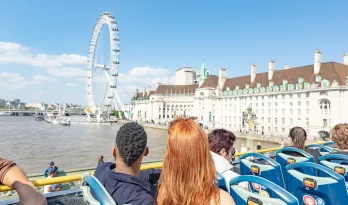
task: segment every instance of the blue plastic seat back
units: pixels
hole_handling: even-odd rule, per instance
[[[319,151],[322,156],[328,154],[333,153],[331,152],[335,152],[335,150],[333,148],[326,146],[318,144],[312,144],[305,146],[310,149],[313,149]]]
[[[338,146],[337,145],[336,142],[330,141],[328,142],[326,142],[321,145],[327,146],[334,147]]]
[[[116,205],[116,203],[113,198],[112,198],[108,192],[96,177],[88,175],[83,175],[82,180],[82,185],[81,187],[83,195],[84,201],[89,204],[94,205]],[[94,197],[91,192],[91,190],[94,194]]]
[[[302,150],[296,148],[290,147],[284,147],[276,152],[276,161],[281,165],[283,176],[286,171],[284,167],[290,164],[292,164],[300,162],[314,162],[314,160],[313,156],[306,152]],[[316,170],[311,168],[303,168],[303,172],[309,174],[316,174]]]
[[[300,163],[291,164],[286,166],[286,170],[285,179],[286,177],[287,190],[292,194],[299,199],[301,205],[315,204],[322,205],[340,205],[347,204],[348,200],[348,196],[345,184],[344,178],[332,170],[320,165],[313,163],[304,162]],[[304,167],[312,168],[321,172],[325,172],[328,177],[324,177],[306,174],[300,171]]]
[[[235,178],[230,181],[230,194],[234,200],[237,205],[247,205],[252,204],[259,205],[299,205],[298,199],[281,187],[270,181],[260,177],[256,176],[252,176],[242,175],[244,176],[239,176]],[[257,184],[266,188],[270,192],[263,191],[259,193],[254,193],[247,190],[237,184],[241,182],[247,182]]]
[[[242,155],[240,158],[240,174],[243,175],[254,175],[259,176],[268,180],[284,188],[284,181],[282,172],[280,164],[276,162],[276,161],[261,154],[257,153],[249,153]],[[262,160],[252,161],[248,160],[249,156],[250,157],[261,159]],[[264,162],[266,163],[258,163],[258,161]]]
[[[219,173],[215,173],[217,174],[217,181],[220,189],[224,190],[224,191],[228,192],[225,180],[223,177],[223,175],[222,177]]]
[[[339,154],[329,154],[319,158],[319,164],[324,166],[332,170],[341,175],[345,178],[346,184],[348,181],[348,156]],[[324,172],[319,171],[319,176],[326,176],[328,175]]]

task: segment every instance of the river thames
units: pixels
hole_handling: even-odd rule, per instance
[[[63,170],[82,168],[90,168],[97,165],[97,158],[100,154],[104,156],[104,161],[114,161],[111,152],[115,142],[115,137],[118,130],[122,124],[102,125],[73,124],[69,127],[58,125],[50,124],[43,121],[35,121],[33,117],[20,117],[0,116],[0,144],[2,149],[0,157],[13,160],[29,174],[43,172],[51,160],[55,162],[56,166]],[[150,149],[150,154],[144,158],[144,162],[162,160],[166,145],[167,131],[162,129],[145,128],[148,136],[148,145]],[[263,142],[261,147],[266,148],[275,147],[277,144]],[[247,143],[242,139],[238,139],[234,145],[239,151],[241,143]],[[253,142],[255,147],[257,142]]]

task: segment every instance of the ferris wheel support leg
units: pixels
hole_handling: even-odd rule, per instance
[[[122,110],[123,112],[123,107],[117,92],[116,93],[116,89],[113,90],[113,91],[116,98],[115,101],[116,107],[117,105],[118,110]]]

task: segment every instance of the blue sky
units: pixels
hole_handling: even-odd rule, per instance
[[[204,61],[212,74],[217,74],[219,68],[227,68],[228,77],[250,74],[250,65],[254,63],[258,65],[257,72],[267,72],[268,60],[275,59],[277,69],[282,69],[286,63],[294,67],[313,63],[313,53],[316,48],[322,51],[322,60],[343,62],[343,52],[348,52],[348,32],[346,8],[348,8],[348,2],[343,0],[319,1],[310,0],[306,1],[294,0],[290,1],[268,0],[262,1],[252,0],[246,1],[223,0],[217,1],[199,0],[136,0],[132,1],[110,0],[97,1],[85,0],[69,0],[51,1],[39,0],[23,1],[0,1],[0,87],[1,85],[0,98],[20,98],[26,102],[41,101],[48,103],[53,102],[68,102],[86,104],[84,79],[85,57],[88,52],[89,41],[95,22],[102,11],[111,11],[118,23],[120,42],[120,76],[119,81],[128,94],[120,90],[122,99],[125,103],[135,89],[150,85],[154,88],[156,81],[167,82],[168,76],[173,76],[175,70],[183,66],[199,67]]]

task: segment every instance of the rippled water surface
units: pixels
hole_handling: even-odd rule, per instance
[[[58,167],[65,170],[69,169],[94,167],[97,163],[97,156],[103,155],[106,161],[113,161],[111,153],[112,147],[114,146],[116,133],[122,124],[104,125],[78,125],[73,124],[69,127],[58,125],[49,124],[43,121],[35,121],[33,117],[18,117],[0,116],[0,137],[1,153],[0,157],[10,159],[14,161],[25,170],[26,173],[34,173],[43,172],[48,165],[49,161],[53,160]],[[148,145],[150,149],[150,154],[143,160],[148,161],[161,160],[166,146],[166,130],[146,128],[148,136]],[[262,143],[263,148],[275,147],[275,144],[266,143]],[[236,145],[238,150],[241,143],[245,143],[245,140],[237,140]]]

